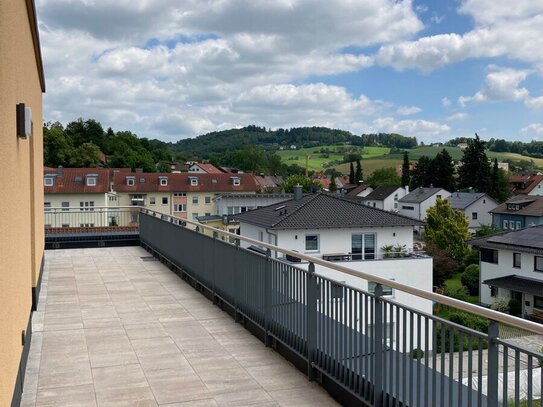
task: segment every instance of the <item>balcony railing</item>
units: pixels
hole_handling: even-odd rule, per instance
[[[139,244],[139,206],[136,211],[132,206],[101,207],[57,207],[45,208],[44,218],[45,222],[45,232],[46,248],[71,247],[94,242],[98,245],[126,244],[130,242]]]
[[[140,244],[251,330],[268,346],[272,346],[306,371],[309,379],[318,381],[344,404],[382,406],[481,406],[538,405],[536,401],[541,399],[543,354],[520,343],[500,338],[500,332],[506,327],[528,334],[543,335],[543,325],[372,275],[350,269],[346,263],[331,262],[291,251],[183,219],[143,209],[139,215]],[[448,308],[452,311],[466,313],[485,318],[489,324],[475,330],[421,311],[383,294],[384,286]],[[316,265],[375,283],[375,291],[371,293],[326,277],[315,271]],[[274,252],[302,259],[305,265],[292,264],[273,257]],[[241,241],[245,244],[264,247],[265,254],[242,248]],[[405,273],[417,272],[406,267]]]

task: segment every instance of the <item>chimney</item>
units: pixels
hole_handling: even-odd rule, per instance
[[[294,186],[294,200],[297,201],[301,200],[302,198],[302,186],[298,184]]]
[[[64,175],[64,169],[62,165],[59,165],[57,169],[57,174],[60,178],[61,177]]]
[[[409,192],[409,185],[405,185],[404,189],[405,189],[407,195]]]

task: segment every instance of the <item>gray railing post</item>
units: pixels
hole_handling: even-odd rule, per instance
[[[265,346],[269,347],[271,344],[271,337],[269,334],[271,326],[272,313],[271,306],[271,291],[272,273],[271,250],[267,248],[266,253],[266,263],[264,277],[264,311],[265,333]]]
[[[487,400],[487,406],[498,406],[498,388],[499,380],[498,382],[499,368],[498,366],[499,362],[499,352],[497,340],[499,336],[499,322],[492,320],[490,320],[488,328],[488,377]]]
[[[239,262],[240,244],[240,239],[235,238],[235,248],[236,248],[234,260],[234,295],[235,317],[235,322],[240,322],[240,315],[239,311],[240,305],[240,298],[242,290],[240,288],[242,281],[242,277],[239,268],[240,260]]]
[[[376,284],[374,293],[375,297],[374,311],[374,323],[373,327],[374,331],[374,371],[373,384],[374,406],[381,406],[383,401],[383,364],[384,360],[383,355],[384,348],[383,343],[383,303],[381,298],[383,294],[382,284]]]
[[[217,265],[216,256],[216,248],[217,244],[218,232],[217,231],[213,231],[213,240],[212,261],[211,267],[212,279],[212,288],[213,302],[215,303],[217,302],[216,295],[216,263]]]
[[[316,371],[312,366],[316,356],[315,354],[317,350],[317,339],[318,331],[317,333],[318,303],[318,285],[317,278],[315,274],[315,265],[311,262],[309,265],[307,277],[307,291],[306,320],[307,353],[307,374],[309,380],[314,380],[316,377]]]

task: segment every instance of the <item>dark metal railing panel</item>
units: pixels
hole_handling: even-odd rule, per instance
[[[382,286],[378,283],[373,294],[316,274],[312,262],[307,270],[271,257],[269,250],[263,254],[241,248],[238,241],[233,244],[221,238],[220,233],[209,236],[178,224],[175,218],[142,213],[140,221],[141,240],[207,287],[215,296],[232,305],[238,313],[253,321],[264,333],[266,345],[270,345],[272,337],[307,361],[308,378],[315,379],[320,374],[341,386],[348,393],[369,404],[380,406],[500,406],[524,400],[530,405],[530,398],[540,398],[537,371],[541,354],[498,339],[498,324],[494,322],[480,331],[421,312],[382,294]]]

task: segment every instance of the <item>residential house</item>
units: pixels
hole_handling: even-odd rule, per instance
[[[437,199],[445,199],[449,197],[451,193],[442,188],[426,187],[420,187],[409,193],[399,200],[399,214],[410,217],[415,219],[422,220],[426,219],[427,210],[435,205]]]
[[[536,196],[543,195],[543,175],[514,175],[509,177],[509,183],[513,192],[517,194]]]
[[[501,297],[516,301],[516,305],[510,303],[511,311],[525,318],[529,318],[543,324],[543,225],[512,231],[508,231],[495,235],[472,240],[469,244],[480,249],[480,300],[483,305],[490,306],[496,299]]]
[[[265,193],[276,193],[281,192],[282,185],[284,181],[282,176],[255,175],[254,178],[258,188],[258,192]]]
[[[43,178],[45,219],[45,227],[75,227],[106,226],[112,220],[107,218],[93,217],[79,218],[57,215],[56,212],[67,212],[71,209],[77,209],[83,212],[93,212],[100,207],[109,207],[122,205],[112,187],[112,170],[100,168],[64,168],[60,166],[56,169],[45,169]]]
[[[239,214],[234,218],[240,222],[240,235],[256,240],[273,244],[282,248],[330,261],[345,262],[345,265],[353,270],[383,277],[428,291],[432,291],[432,258],[413,253],[413,227],[423,225],[420,221],[367,206],[357,201],[339,195],[320,192],[303,196],[300,190],[296,190],[293,198],[273,205]],[[359,278],[316,265],[316,272],[334,279],[371,292],[374,290],[374,284]],[[432,312],[431,302],[403,293],[396,293],[391,289],[385,287],[385,293],[397,301],[428,313]],[[401,323],[393,316],[389,316],[390,324]],[[284,261],[296,261],[296,258],[286,257]],[[296,263],[303,267],[308,268],[307,263]]]
[[[349,190],[346,194],[347,196],[354,197],[367,197],[372,191],[373,193],[373,188],[371,187],[367,184],[361,184],[359,185],[354,187]],[[342,189],[345,189],[345,186],[343,186]]]
[[[193,164],[189,166],[188,171],[190,173],[200,173],[213,174],[224,173],[220,169],[211,164],[207,163],[191,163]]]
[[[492,223],[495,227],[512,230],[521,229],[529,226],[533,226],[543,224],[543,196],[516,195],[490,211],[492,215]]]
[[[36,310],[44,258],[43,199],[43,129],[42,93],[46,92],[35,6],[32,0],[21,1],[1,0],[0,8],[0,189],[6,194],[0,206],[0,342],[2,349],[0,353],[0,406],[18,406],[20,403],[26,363],[32,335],[31,322],[32,311]]]
[[[367,195],[365,197],[363,201],[367,205],[379,209],[390,211],[399,212],[399,199],[403,198],[408,192],[407,189],[400,186],[382,186],[377,188]]]
[[[484,193],[467,192],[455,192],[447,199],[453,209],[458,209],[464,213],[469,222],[469,228],[470,232],[474,233],[482,227],[480,226],[488,226],[492,225],[492,216],[489,212],[499,205],[495,200]]]

